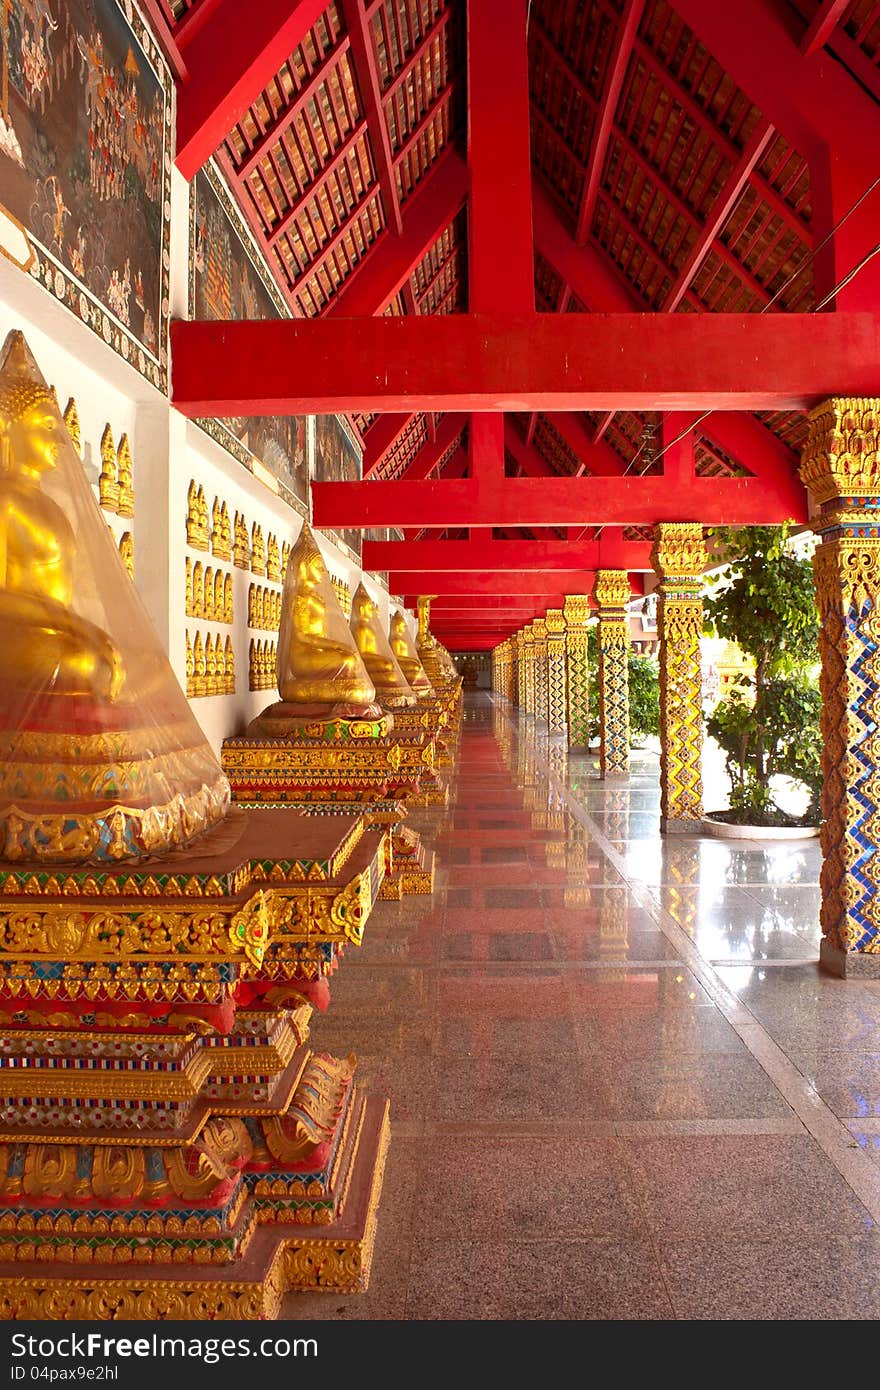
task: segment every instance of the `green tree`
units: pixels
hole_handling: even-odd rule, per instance
[[[630,651],[628,662],[630,735],[633,740],[660,734],[659,673],[656,661],[652,658],[634,654]],[[588,628],[587,644],[590,692],[590,738],[599,736],[598,684],[598,642],[596,626]]]
[[[728,699],[717,707],[706,727],[725,752],[731,783],[731,809],[744,823],[777,824],[786,818],[773,801],[769,781],[780,774],[802,781],[811,793],[810,817],[815,819],[821,782],[820,697],[812,670],[818,661],[818,625],[811,565],[791,551],[789,527],[719,528],[712,533],[716,556],[729,565],[703,605],[709,631],[736,643],[755,663],[755,678],[741,680]]]

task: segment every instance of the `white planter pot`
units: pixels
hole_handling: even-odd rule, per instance
[[[701,819],[701,827],[704,832],[716,838],[728,840],[775,841],[794,841],[811,839],[817,837],[819,833],[818,827],[767,827],[731,824],[713,819],[705,814]]]

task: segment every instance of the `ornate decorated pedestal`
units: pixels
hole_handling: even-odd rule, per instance
[[[372,824],[388,832],[386,874],[381,896],[398,899],[405,893],[429,893],[433,890],[434,856],[422,846],[416,832],[404,826],[405,806],[436,785],[434,737],[405,711],[366,719],[335,718],[303,720],[288,727],[283,737],[263,737],[252,731],[223,741],[222,762],[236,801],[251,806],[289,807],[309,816],[365,813]]]
[[[360,816],[306,818],[269,810],[233,814],[189,851],[136,867],[54,869],[0,863],[0,1315],[9,1318],[272,1318],[286,1289],[356,1291],[367,1284],[388,1128],[386,1102],[362,1097],[355,1082],[355,1058],[338,1060],[308,1047],[311,1005],[326,1002],[327,982],[347,941],[358,944],[386,871],[388,831]]]

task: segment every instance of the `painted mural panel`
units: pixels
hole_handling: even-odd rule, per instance
[[[341,416],[316,416],[315,438],[314,481],[359,481],[362,475],[362,461],[360,449]],[[341,529],[336,533],[360,562],[362,532],[354,529]]]
[[[171,80],[151,33],[129,0],[0,0],[2,86],[0,90],[0,202],[26,228],[38,258],[30,272],[159,388],[166,389],[170,258]]]
[[[230,195],[214,169],[210,165],[197,175],[191,190],[190,314],[193,319],[263,319],[287,316],[287,309]],[[305,417],[240,417],[198,421],[203,428],[249,468],[255,457],[273,474],[285,499],[303,509],[308,499],[308,473]]]

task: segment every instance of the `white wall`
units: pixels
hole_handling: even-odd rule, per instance
[[[192,479],[203,486],[210,516],[215,496],[226,502],[232,520],[237,509],[247,517],[248,531],[256,521],[266,538],[274,533],[280,546],[296,540],[303,518],[199,428],[172,409],[166,397],[147,382],[35,280],[0,257],[0,335],[21,328],[46,379],[55,386],[62,410],[71,395],[76,400],[81,423],[85,466],[97,496],[101,436],[109,422],[116,443],[127,432],[133,451],[135,504],[133,519],[104,514],[117,539],[125,529],[133,533],[135,556],[135,582],[179,680],[185,685],[186,632],[231,634],[236,664],[236,693],[192,700],[193,710],[215,748],[276,697],[272,690],[248,690],[249,638],[274,639],[273,633],[248,631],[248,584],[279,587],[206,553],[188,549],[186,538],[187,492]],[[231,626],[186,617],[186,556],[233,574],[234,622]],[[171,296],[174,313],[187,313],[188,185],[175,170],[172,181]],[[330,570],[354,590],[363,577],[359,567],[324,535],[317,536]],[[367,585],[378,600],[384,621],[389,620],[389,597],[385,585],[367,575]],[[311,420],[308,432],[310,459],[314,432]]]

